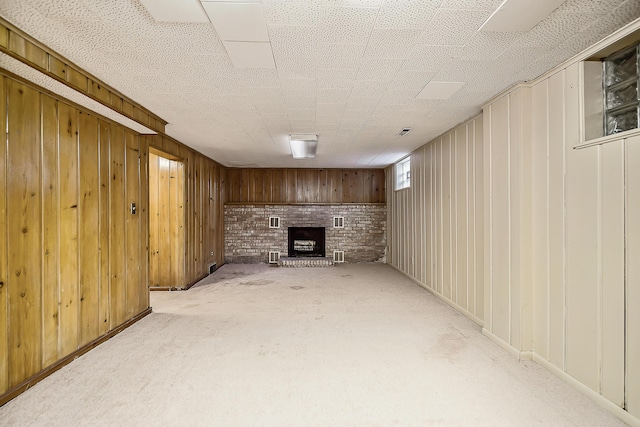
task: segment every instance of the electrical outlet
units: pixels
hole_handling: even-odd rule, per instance
[[[211,251],[210,254],[210,256],[214,256],[214,251]]]

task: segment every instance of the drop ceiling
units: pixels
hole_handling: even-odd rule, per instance
[[[186,0],[1,0],[0,16],[169,122],[166,133],[227,166],[272,167],[385,167],[454,126],[478,114],[482,103],[516,82],[532,80],[640,16],[640,0],[396,0],[272,0],[233,2]],[[316,159],[293,160],[287,136],[298,133],[319,135]],[[237,3],[246,10],[246,15],[236,15]],[[405,136],[398,135],[403,128],[412,128]]]

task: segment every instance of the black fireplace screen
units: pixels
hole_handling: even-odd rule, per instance
[[[293,257],[325,257],[325,227],[288,227],[288,256]]]

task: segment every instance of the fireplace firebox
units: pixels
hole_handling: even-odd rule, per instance
[[[288,227],[288,257],[325,257],[325,227]]]

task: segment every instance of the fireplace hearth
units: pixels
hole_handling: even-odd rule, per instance
[[[325,227],[288,227],[288,257],[325,257]]]

